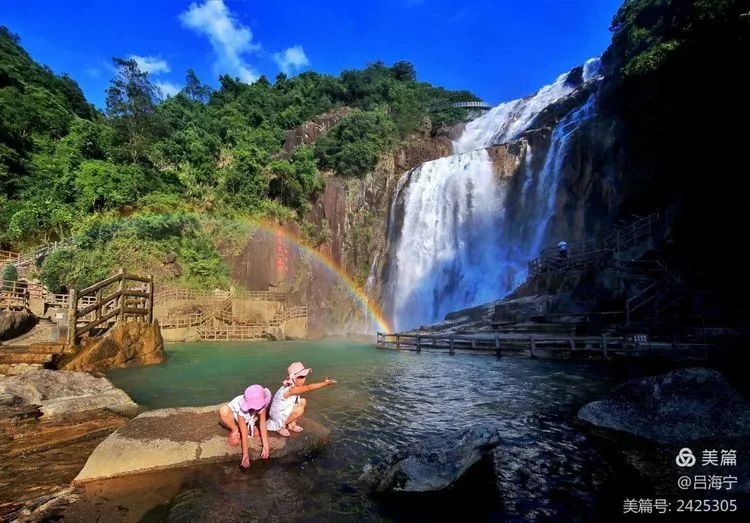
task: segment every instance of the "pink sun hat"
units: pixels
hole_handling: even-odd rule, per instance
[[[272,397],[270,390],[259,385],[255,384],[250,386],[245,390],[243,400],[242,398],[241,405],[242,409],[246,411],[255,410],[260,410],[270,403]]]
[[[288,379],[284,382],[291,385],[294,379],[300,376],[305,376],[311,372],[312,372],[312,368],[307,368],[300,362],[294,362],[287,368],[288,374]]]

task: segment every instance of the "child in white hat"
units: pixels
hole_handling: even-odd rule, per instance
[[[290,431],[302,432],[303,428],[296,423],[304,413],[306,402],[305,398],[300,398],[299,394],[322,388],[336,383],[336,380],[327,378],[321,382],[305,385],[306,376],[311,372],[312,368],[305,368],[301,362],[294,362],[288,368],[288,376],[274,396],[269,411],[267,423],[267,430],[276,431],[281,435],[288,438]]]

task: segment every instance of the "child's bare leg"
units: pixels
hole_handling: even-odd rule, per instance
[[[229,443],[230,445],[235,446],[239,443],[239,427],[235,421],[231,411],[227,405],[222,405],[219,410],[219,416],[221,425],[230,430]]]
[[[301,418],[304,413],[306,405],[306,399],[301,398],[298,405],[294,406],[288,418],[286,423],[287,427],[294,429],[297,425],[297,421]]]

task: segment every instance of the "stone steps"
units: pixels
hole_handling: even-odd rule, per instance
[[[24,363],[29,364],[43,364],[48,363],[53,359],[53,354],[45,353],[18,352],[14,353],[7,353],[4,351],[0,353],[0,364],[20,364]]]
[[[11,346],[5,345],[0,348],[0,374],[10,375],[17,374],[36,368],[40,368],[51,363],[56,355],[64,353],[66,346],[59,343],[38,343],[27,346]]]
[[[60,354],[65,352],[66,345],[61,343],[52,343],[48,342],[46,343],[36,343],[29,345],[3,345],[0,349],[0,353],[25,353],[48,354]]]

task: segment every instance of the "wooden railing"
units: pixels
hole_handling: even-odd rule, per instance
[[[293,319],[302,318],[307,318],[308,314],[308,308],[303,306],[296,306],[279,312],[279,314],[269,322],[269,325],[274,326],[279,326]]]
[[[158,305],[171,301],[179,300],[222,301],[229,297],[237,299],[246,299],[262,301],[268,301],[287,302],[287,296],[285,293],[269,291],[213,291],[195,290],[174,288],[160,289],[155,296],[155,303]]]
[[[117,275],[110,277],[80,291],[72,290],[69,299],[69,323],[68,342],[70,346],[75,346],[79,338],[93,329],[102,325],[131,320],[153,323],[153,310],[154,292],[153,279],[150,275],[146,277],[129,274],[121,271]],[[95,298],[91,305],[84,305],[84,300],[89,300]]]
[[[231,308],[231,299],[225,298],[219,304],[212,308],[199,313],[193,313],[177,315],[167,315],[159,317],[160,326],[166,328],[186,328],[201,325],[213,318],[221,318],[228,307]]]
[[[16,310],[28,307],[29,292],[27,282],[11,281],[0,281],[0,309],[11,309]]]
[[[542,274],[556,272],[564,272],[568,274],[583,273],[594,267],[601,266],[606,259],[611,255],[611,251],[607,250],[594,250],[592,251],[569,255],[568,257],[543,257],[537,258],[529,262],[529,275],[533,277]]]
[[[4,250],[0,250],[0,263],[16,263],[20,257],[20,254],[16,252]]]
[[[610,250],[616,253],[634,246],[646,238],[650,237],[653,233],[657,223],[662,219],[662,214],[658,211],[644,217],[635,217],[634,221],[624,226],[617,228],[602,236],[584,241],[567,243],[568,257],[588,252]],[[540,258],[553,258],[559,256],[559,251],[557,247],[548,247],[541,251]]]
[[[460,350],[466,350],[494,354],[499,357],[503,353],[527,353],[531,358],[543,355],[561,355],[572,356],[576,354],[583,356],[598,355],[607,358],[611,356],[632,356],[663,355],[670,356],[709,357],[708,348],[716,346],[712,344],[677,341],[676,336],[670,341],[661,341],[653,340],[641,341],[636,338],[621,336],[614,337],[609,335],[576,337],[536,335],[519,336],[497,334],[485,336],[471,336],[454,334],[404,333],[389,334],[377,332],[377,347],[420,352],[424,349],[433,350],[447,350],[451,355]]]
[[[266,332],[266,326],[250,325],[222,325],[217,327],[213,326],[198,326],[198,334],[202,340],[227,341],[236,340],[259,339],[263,337]]]

